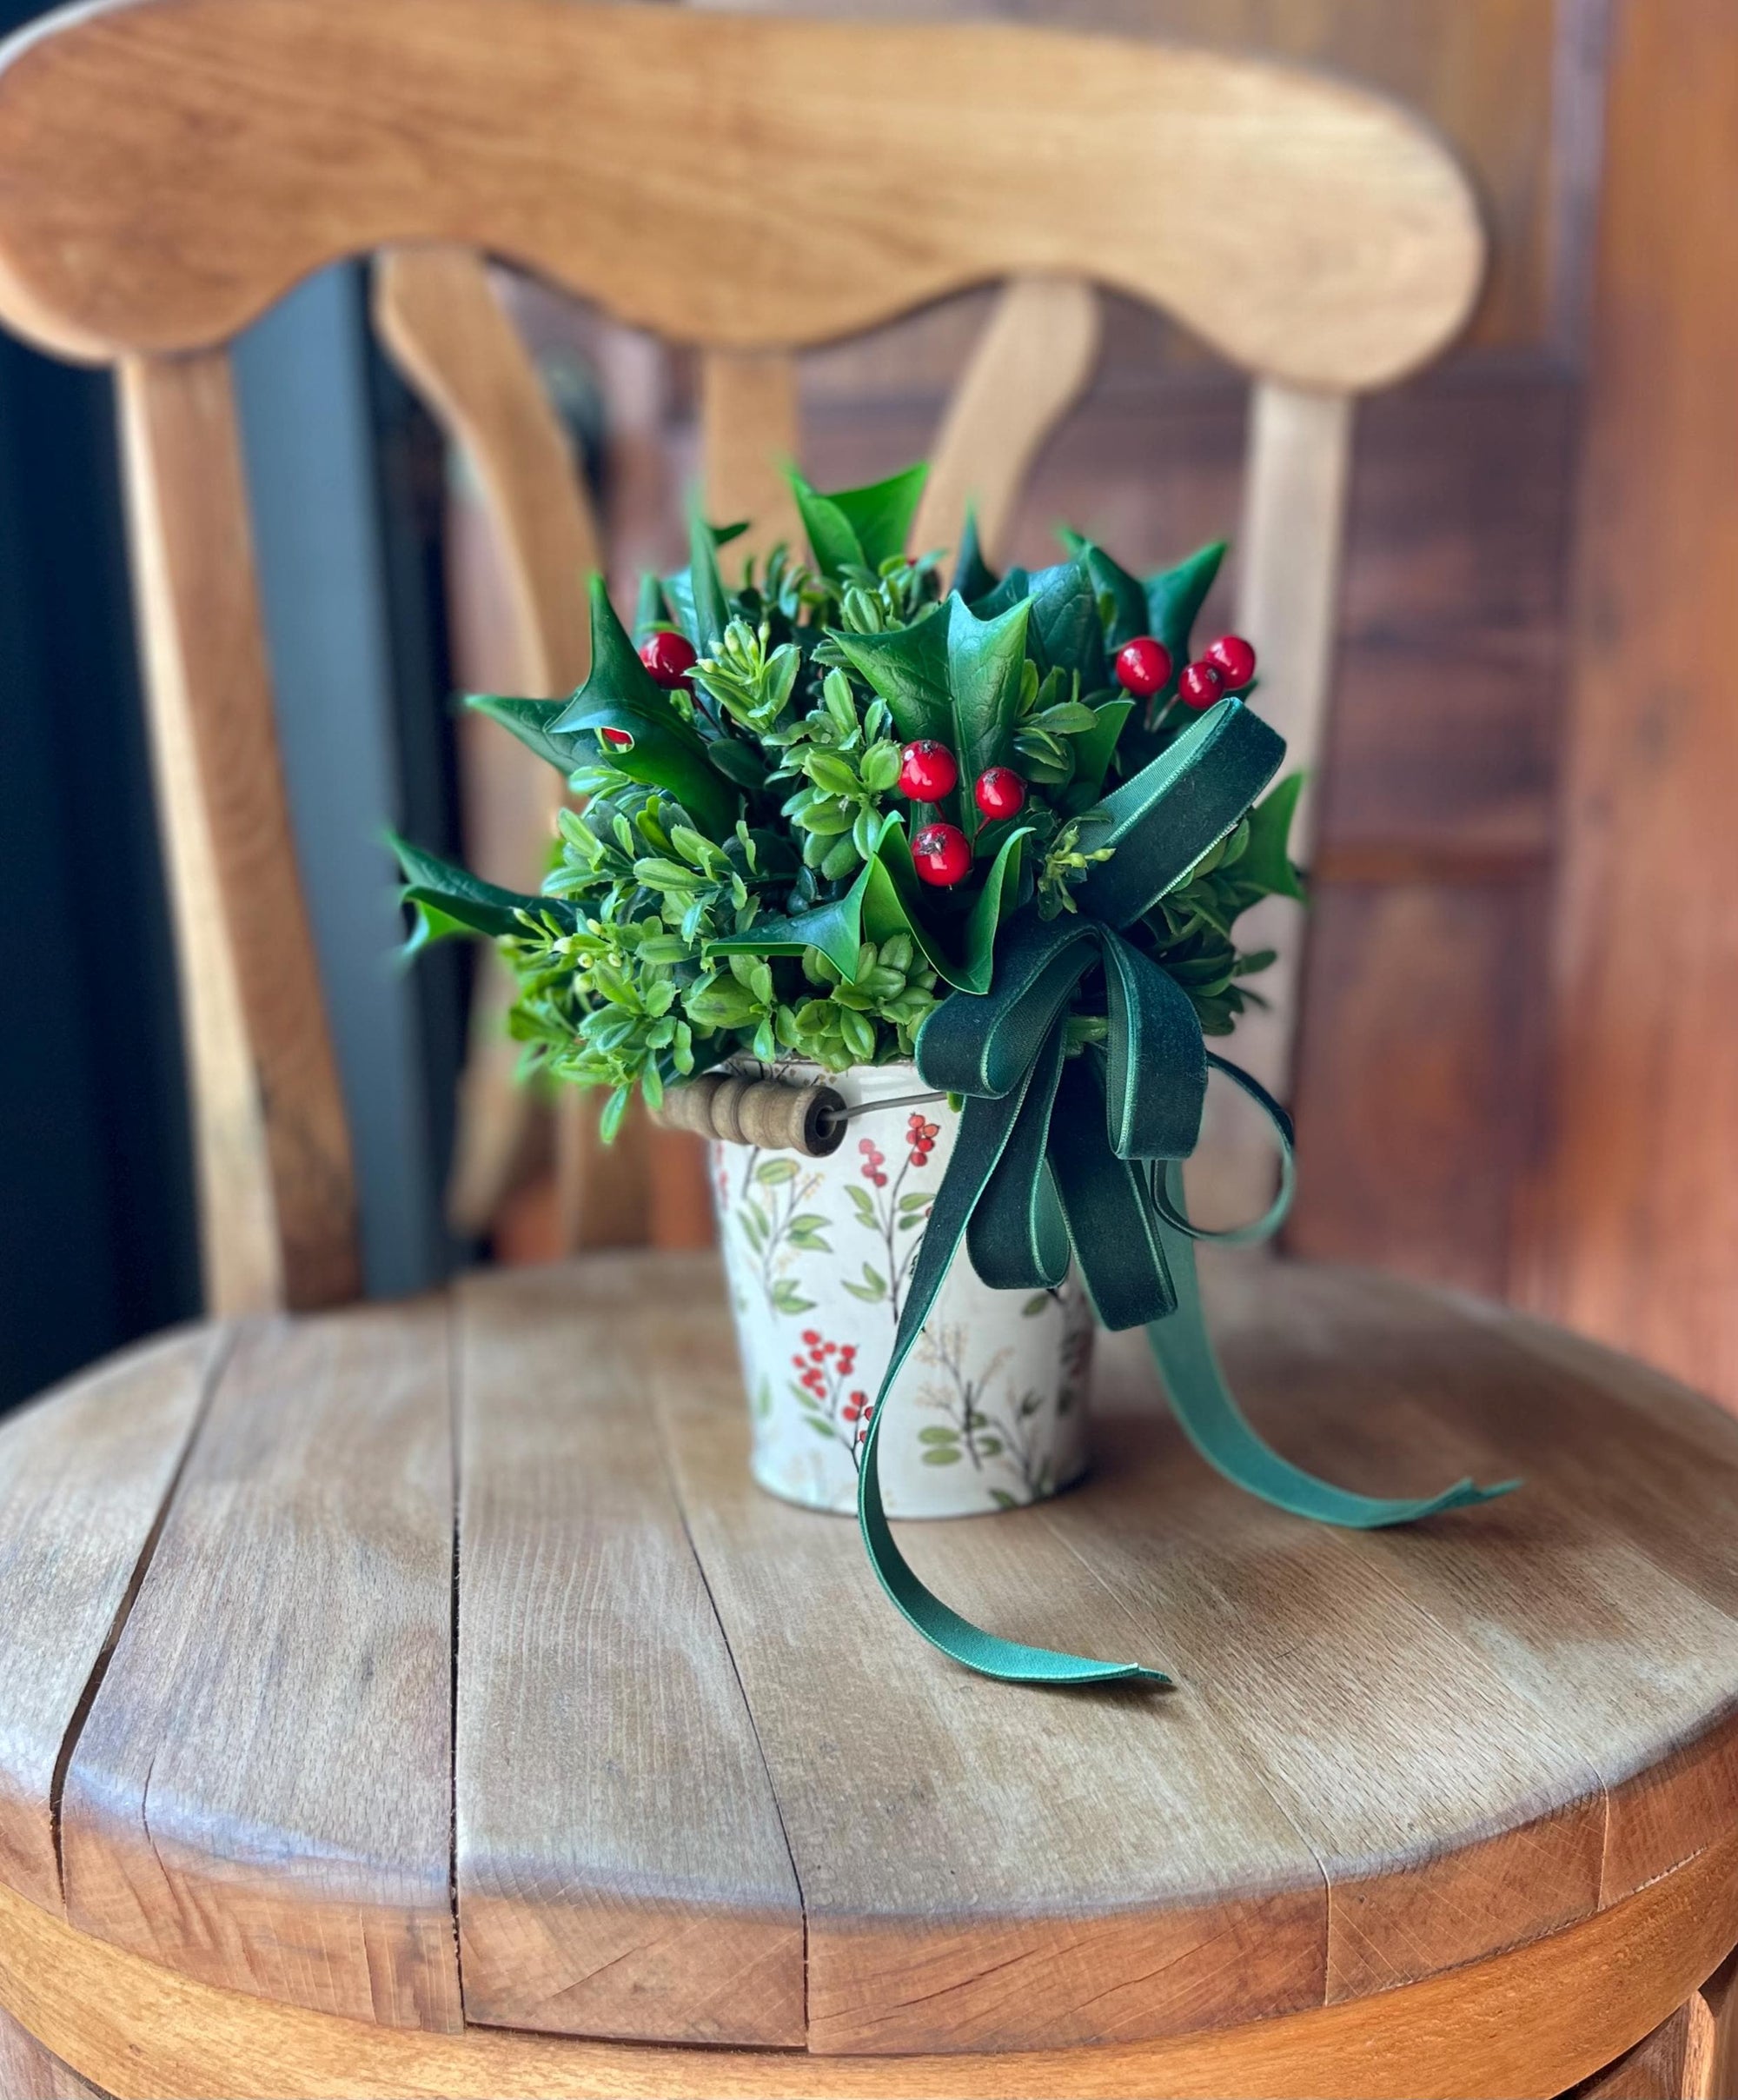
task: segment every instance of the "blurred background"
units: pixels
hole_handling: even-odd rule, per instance
[[[1289,1245],[1541,1306],[1738,1400],[1738,1343],[1725,1321],[1716,1099],[1706,1141],[1683,1120],[1667,1196],[1648,1181],[1649,1106],[1588,1077],[1587,1031],[1633,1062],[1636,1044],[1613,1012],[1650,1012],[1648,956],[1663,964],[1680,927],[1668,897],[1622,1011],[1573,907],[1618,859],[1606,772],[1640,766],[1657,799],[1710,774],[1673,648],[1643,628],[1641,574],[1622,535],[1668,515],[1681,564],[1715,538],[1723,426],[1668,456],[1648,424],[1729,389],[1733,296],[1705,244],[1738,26],[1715,0],[1017,0],[979,7],[805,3],[801,12],[1045,18],[1297,60],[1393,95],[1435,123],[1469,168],[1484,202],[1495,262],[1471,331],[1442,366],[1361,410],[1297,1102],[1304,1172]],[[172,966],[141,714],[107,378],[56,366],[0,339],[0,858],[7,907],[0,918],[0,1403],[10,1404],[123,1341],[196,1311],[197,1264]],[[401,929],[379,831],[388,821],[448,852],[464,844],[450,694],[491,681],[507,613],[468,477],[371,344],[362,270],[326,272],[243,338],[238,361],[268,623],[295,814],[359,1156],[370,1290],[415,1290],[476,1251],[443,1222],[468,960],[446,954],[408,974],[389,960]],[[1065,519],[1146,568],[1237,526],[1245,420],[1244,388],[1158,316],[1108,297],[1102,367],[1033,476],[1012,553],[1041,561]],[[524,282],[513,300],[591,478],[619,573],[680,558],[680,498],[694,474],[694,375],[683,356]],[[823,487],[871,478],[922,455],[985,310],[973,294],[804,362],[804,465]],[[497,1233],[508,1255],[544,1251],[535,1173]],[[1582,1194],[1633,1181],[1585,1245],[1576,1239]],[[1674,337],[1647,338],[1647,301],[1670,278]],[[1645,705],[1613,709],[1637,664],[1661,675]],[[1637,341],[1657,360],[1638,378],[1624,358]]]

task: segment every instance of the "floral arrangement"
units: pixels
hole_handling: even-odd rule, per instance
[[[930,1642],[979,1672],[1018,1682],[1167,1681],[1152,1668],[1059,1654],[988,1635],[932,1594],[903,1557],[886,1520],[877,1457],[886,1399],[961,1249],[992,1291],[1054,1292],[1074,1270],[1106,1326],[1144,1326],[1176,1417],[1198,1452],[1232,1480],[1293,1513],[1360,1529],[1402,1523],[1503,1492],[1463,1480],[1430,1499],[1391,1500],[1347,1492],[1289,1463],[1241,1414],[1215,1359],[1195,1276],[1196,1241],[1262,1238],[1283,1219],[1291,1190],[1290,1128],[1283,1107],[1204,1040],[1229,1033],[1269,955],[1238,949],[1236,922],[1261,897],[1303,893],[1285,847],[1299,779],[1273,784],[1284,745],[1250,708],[1256,652],[1236,635],[1193,653],[1192,628],[1224,555],[1218,543],[1144,581],[1074,534],[1055,566],[992,575],[969,527],[945,591],[937,555],[906,556],[925,470],[919,467],[870,487],[825,495],[792,476],[812,560],[779,548],[727,588],[719,557],[739,529],[693,522],[688,568],[644,585],[633,640],[594,580],[591,675],[572,701],[474,700],[566,774],[584,807],[568,810],[540,895],[510,894],[400,843],[421,936],[465,928],[498,940],[519,980],[513,1023],[534,1069],[610,1089],[603,1127],[612,1133],[637,1089],[647,1100],[735,1055],[808,1060],[834,1070],[911,1057],[925,1086],[963,1102],[948,1166],[929,1206],[878,1392],[846,1385],[863,1539],[888,1597]],[[1181,1166],[1197,1145],[1210,1067],[1244,1090],[1272,1122],[1284,1166],[1278,1197],[1262,1220],[1223,1234],[1190,1222]],[[825,1336],[795,1361],[811,1398],[833,1401]],[[933,1132],[913,1117],[909,1145],[926,1159]]]
[[[1257,659],[1247,641],[1226,635],[1191,655],[1191,630],[1225,553],[1222,542],[1143,581],[1075,534],[1057,566],[994,575],[969,528],[945,594],[939,555],[905,555],[925,471],[920,465],[872,487],[824,495],[792,476],[813,560],[780,548],[726,586],[720,556],[740,528],[693,523],[689,568],[644,583],[632,641],[598,579],[592,583],[592,673],[569,703],[484,696],[469,701],[567,774],[584,807],[562,812],[555,856],[539,897],[507,894],[401,842],[398,846],[424,936],[460,927],[497,938],[520,985],[511,1021],[533,1071],[610,1090],[603,1128],[612,1135],[636,1087],[656,1106],[670,1084],[735,1054],[806,1060],[830,1070],[912,1057],[918,1030],[948,987],[988,988],[998,926],[1029,900],[1045,918],[1072,910],[1081,877],[1109,854],[1101,795],[1153,761],[1204,709],[1253,690]],[[1238,950],[1237,918],[1267,894],[1302,894],[1285,844],[1300,776],[1277,787],[1131,934],[1189,995],[1206,1034],[1228,1033],[1270,954]]]

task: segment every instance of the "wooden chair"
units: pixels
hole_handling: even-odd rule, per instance
[[[1165,1698],[1027,1693],[954,1671],[883,1607],[849,1525],[781,1506],[749,1487],[728,1329],[711,1259],[630,1254],[468,1279],[446,1299],[358,1307],[349,1150],[289,836],[260,633],[226,342],[308,269],[383,247],[386,331],[479,462],[514,554],[531,683],[565,687],[580,667],[571,575],[589,546],[544,411],[473,257],[496,252],[703,351],[712,500],[767,517],[766,444],[794,435],[791,352],[972,282],[1013,281],[948,423],[921,538],[945,539],[973,487],[993,538],[1021,469],[1085,369],[1093,281],[1159,302],[1257,376],[1244,610],[1270,672],[1266,702],[1306,759],[1318,748],[1350,396],[1428,356],[1467,310],[1480,243],[1462,178],[1404,116],[1344,90],[1254,66],[1104,40],[986,27],[835,26],[531,0],[136,0],[51,18],[0,54],[0,315],[38,343],[116,365],[194,1067],[212,1320],[103,1364],[0,1429],[0,2063],[19,2092],[207,2095],[1534,2093],[1721,2091],[1721,1964],[1738,1937],[1738,1588],[1724,1545],[1738,1501],[1738,1425],[1643,1369],[1511,1314],[1379,1279],[1289,1264],[1222,1279],[1217,1324],[1250,1411],[1291,1454],[1390,1492],[1455,1470],[1529,1475],[1524,1495],[1410,1533],[1347,1535],[1300,1524],[1226,1488],[1181,1445],[1133,1338],[1102,1352],[1098,1474],[1057,1504],[983,1522],[905,1527],[923,1577],[1001,1631],[1167,1662],[1183,1687]]]

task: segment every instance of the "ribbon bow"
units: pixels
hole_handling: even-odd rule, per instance
[[[893,1603],[931,1643],[981,1674],[1021,1683],[1170,1682],[1163,1671],[1132,1664],[1109,1664],[1004,1640],[972,1625],[927,1590],[899,1552],[884,1513],[877,1453],[886,1397],[919,1333],[963,1239],[978,1276],[992,1287],[1027,1291],[1058,1286],[1075,1262],[1101,1321],[1111,1330],[1144,1325],[1177,1420],[1199,1454],[1236,1484],[1292,1513],[1352,1528],[1381,1528],[1495,1498],[1516,1484],[1480,1488],[1466,1479],[1428,1500],[1386,1500],[1341,1490],[1287,1462],[1254,1432],[1227,1388],[1207,1330],[1196,1277],[1194,1240],[1250,1243],[1275,1231],[1289,1208],[1293,1177],[1290,1121],[1252,1077],[1207,1051],[1191,1002],[1173,979],[1123,935],[1237,822],[1279,766],[1284,741],[1237,701],[1224,701],[1100,806],[1111,822],[1100,837],[1115,850],[1076,887],[1078,914],[1046,922],[1030,904],[1009,920],[997,943],[995,984],[986,995],[955,992],[929,1015],[916,1041],[917,1067],[926,1085],[965,1096],[955,1149],[934,1200],[861,1455],[859,1520],[874,1570]],[[1262,1219],[1223,1233],[1200,1230],[1187,1218],[1181,1166],[1197,1142],[1210,1066],[1224,1073],[1269,1114],[1278,1139],[1282,1171],[1279,1194]],[[1078,987],[1102,974],[1105,1013],[1102,1040],[1071,1043],[1069,1015]]]

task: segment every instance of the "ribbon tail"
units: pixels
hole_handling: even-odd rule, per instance
[[[1377,1499],[1337,1487],[1288,1461],[1263,1439],[1244,1415],[1226,1385],[1207,1326],[1201,1301],[1193,1240],[1171,1219],[1186,1218],[1181,1164],[1165,1165],[1166,1204],[1158,1214],[1160,1232],[1179,1302],[1174,1314],[1149,1325],[1146,1332],[1180,1427],[1201,1457],[1233,1484],[1283,1510],[1314,1520],[1351,1529],[1385,1528],[1494,1499],[1520,1485],[1516,1480],[1483,1488],[1466,1478],[1431,1499]]]
[[[1037,1685],[1088,1684],[1126,1680],[1166,1685],[1165,1674],[1135,1664],[1112,1664],[1006,1640],[982,1630],[945,1605],[925,1586],[899,1550],[886,1518],[879,1479],[878,1446],[887,1397],[914,1344],[965,1233],[973,1210],[1013,1133],[1030,1081],[1003,1100],[971,1099],[965,1106],[954,1152],[931,1213],[897,1331],[892,1355],[874,1405],[860,1463],[858,1502],[859,1528],[869,1558],[886,1595],[908,1622],[935,1647],[967,1668],[994,1679]]]

